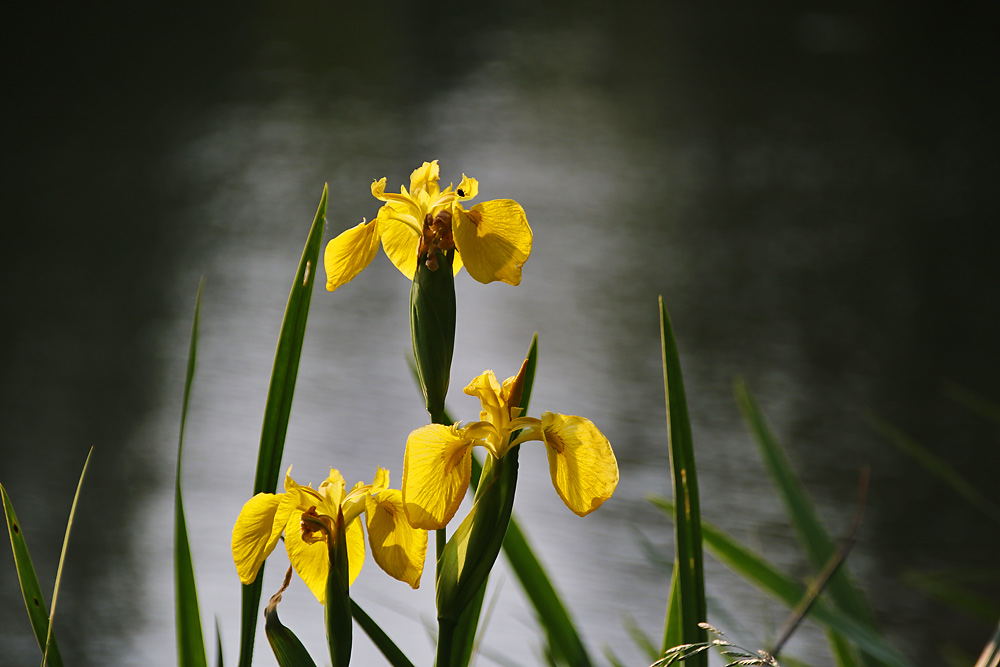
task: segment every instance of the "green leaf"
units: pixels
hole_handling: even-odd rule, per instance
[[[460,615],[456,624],[452,646],[451,667],[468,667],[473,651],[488,583],[488,577],[483,582],[478,591]]]
[[[181,414],[175,486],[175,521],[174,544],[176,627],[178,666],[183,667],[207,667],[207,659],[200,616],[196,585],[183,505],[181,480],[183,440],[191,390],[196,364],[199,317],[204,283],[203,278],[198,285],[191,335]]]
[[[699,497],[692,435],[678,351],[668,312],[661,296],[659,300],[660,313],[662,353],[670,458],[674,495],[683,511],[677,512],[674,518],[677,571],[675,580],[680,600],[681,632],[685,645],[707,642],[707,631],[698,625],[708,620],[705,593]],[[707,667],[707,654],[701,654],[692,661],[696,666]],[[664,652],[673,645],[667,645],[667,632],[665,628]]]
[[[765,465],[783,501],[791,523],[809,563],[816,572],[822,570],[837,550],[836,544],[821,522],[809,497],[749,390],[743,381],[738,379],[733,385],[738,406],[758,446]],[[844,568],[839,568],[828,581],[826,590],[835,605],[874,631],[876,627],[875,620],[862,593],[853,585]],[[856,664],[853,653],[838,637],[829,636],[830,642],[839,665],[850,667]],[[873,662],[872,656],[866,656],[865,663]]]
[[[439,559],[439,574],[437,590],[437,607],[439,621],[446,618],[453,626],[471,600],[477,595],[493,567],[509,524],[517,478],[519,446],[515,446],[500,460],[489,459],[483,471],[473,507],[448,542]]]
[[[669,592],[664,633],[664,646],[661,654],[670,648],[684,644],[681,622],[680,595],[678,583],[678,572],[679,566],[675,559]]]
[[[949,463],[892,425],[880,419],[872,417],[870,420],[875,428],[892,444],[906,454],[932,474],[944,482],[967,501],[1000,526],[1000,507],[994,503],[981,493],[969,482]]]
[[[806,587],[780,572],[769,563],[709,523],[702,523],[702,533],[706,545],[721,562],[759,589],[791,608],[795,607],[806,592]],[[819,623],[835,630],[857,644],[864,651],[888,664],[898,667],[912,667],[907,658],[875,631],[842,611],[817,600],[810,609],[808,617]],[[649,500],[669,517],[674,515],[674,506],[672,502],[664,498],[650,496]]]
[[[49,617],[48,610],[35,573],[26,542],[9,497],[1,483],[0,490],[17,573],[28,616],[41,653],[45,651],[46,641],[48,641],[48,663],[50,667],[62,667],[61,656],[54,636],[49,633]]]
[[[349,592],[349,560],[346,539],[346,524],[342,510],[338,509],[333,538],[329,550],[330,566],[326,584],[324,610],[328,644],[333,667],[348,667],[351,657],[353,638],[352,607]]]
[[[983,594],[971,591],[960,585],[943,573],[938,573],[915,571],[908,571],[903,574],[902,580],[905,584],[914,587],[954,608],[962,611],[973,617],[986,622],[991,622],[1000,617],[1000,605],[993,599]]]
[[[224,667],[223,652],[223,646],[221,636],[221,628],[219,619],[217,615],[215,619],[216,641],[216,667]]]
[[[317,667],[301,642],[294,633],[280,622],[277,611],[277,607],[280,602],[284,591],[290,583],[292,568],[288,567],[282,586],[277,593],[273,595],[264,611],[265,627],[265,634],[271,647],[279,667]]]
[[[301,352],[315,278],[319,268],[318,262],[325,221],[328,189],[325,187],[292,284],[279,336],[265,410],[253,494],[264,492],[273,493],[276,489]],[[256,627],[262,587],[264,567],[263,563],[255,581],[243,586],[241,612],[240,667],[251,667]]]
[[[392,667],[414,667],[412,663],[372,618],[352,599],[351,604],[351,611],[354,619],[377,647]]]
[[[92,446],[85,460],[71,506],[57,568],[56,578],[53,590],[52,603],[49,615],[48,627],[41,666],[46,667],[48,663],[48,654],[51,647],[53,622],[56,610],[59,589],[71,530],[85,474],[93,451]]]
[[[623,626],[630,637],[639,649],[645,654],[647,659],[654,662],[661,657],[658,647],[654,645],[652,640],[642,629],[631,615],[627,615],[623,621]]]

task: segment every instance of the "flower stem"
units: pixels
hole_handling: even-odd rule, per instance
[[[454,640],[454,633],[456,625],[455,621],[448,619],[438,618],[439,627],[437,649],[437,654],[435,667],[451,667],[452,647]]]

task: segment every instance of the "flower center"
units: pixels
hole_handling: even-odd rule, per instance
[[[303,512],[300,521],[300,528],[303,541],[310,544],[326,540],[333,530],[329,517],[317,514],[316,506],[311,506],[309,509]]]
[[[430,213],[425,215],[423,223],[423,229],[418,250],[418,259],[426,257],[425,264],[431,271],[435,271],[439,268],[436,255],[438,250],[445,252],[454,250],[455,246],[452,230],[452,217],[450,211],[442,210],[432,217]]]

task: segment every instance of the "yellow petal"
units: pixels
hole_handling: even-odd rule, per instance
[[[410,194],[414,196],[417,191],[422,190],[427,192],[432,196],[436,196],[438,191],[439,169],[438,160],[429,162],[425,162],[411,173],[410,182]]]
[[[477,179],[468,177],[463,173],[463,177],[456,191],[459,200],[465,200],[475,198],[478,194],[478,183]]]
[[[352,585],[359,574],[364,563],[365,557],[365,540],[361,522],[356,520],[347,524],[346,533],[346,541],[348,549],[349,561],[349,585]]]
[[[327,290],[332,291],[349,282],[371,263],[377,251],[379,240],[379,230],[376,220],[369,223],[363,223],[342,233],[328,244],[324,256],[324,263],[327,275]]]
[[[380,567],[391,576],[410,585],[414,589],[418,588],[425,560],[427,543],[427,532],[412,527],[406,517],[403,507],[401,490],[386,489],[375,495],[368,495],[366,514],[369,541],[373,557]]]
[[[558,494],[569,508],[579,516],[584,516],[595,510],[612,495],[618,483],[619,475],[617,463],[609,442],[590,420],[580,417],[544,412],[541,417],[543,438],[546,445],[552,482]]]
[[[462,391],[467,395],[477,397],[481,403],[481,410],[480,419],[491,423],[501,428],[506,425],[507,418],[504,414],[507,408],[502,385],[497,380],[493,370],[487,370],[471,381]]]
[[[378,220],[381,226],[381,239],[384,251],[395,266],[402,274],[412,281],[417,265],[417,255],[420,236],[418,232],[410,226],[409,220],[413,219],[412,215],[407,214],[405,221],[402,213],[398,212],[391,204],[387,204],[380,209]],[[422,220],[418,222],[422,226]]]
[[[345,520],[348,524],[353,521],[364,512],[366,505],[366,498],[369,494],[371,490],[371,485],[366,485],[362,482],[358,482],[345,497],[341,506],[343,511]]]
[[[387,489],[390,483],[389,471],[378,466],[375,477],[371,486],[371,494],[377,494],[386,489]]]
[[[261,565],[274,549],[284,527],[288,516],[294,508],[294,499],[285,494],[259,493],[245,503],[234,526],[232,538],[232,552],[239,577],[243,584],[249,584],[255,580]]]
[[[407,440],[402,481],[402,499],[405,512],[412,526],[427,530],[443,528],[455,514],[468,488],[471,472],[471,442],[466,441],[461,431],[453,426],[431,424],[412,431]]]
[[[532,243],[532,233],[523,209],[518,203],[512,200],[494,200],[477,204],[467,211],[456,204],[453,213],[453,231],[455,242],[467,270],[472,277],[483,284],[498,280],[517,286],[521,279],[521,268],[530,255]]]
[[[329,571],[329,551],[325,540],[308,543],[302,539],[301,526],[302,511],[295,511],[289,517],[285,527],[285,544],[289,560],[296,571],[321,604],[325,602],[325,593],[327,578]],[[346,536],[349,564],[349,585],[355,580],[362,568],[365,554],[364,537],[360,522],[347,523]]]

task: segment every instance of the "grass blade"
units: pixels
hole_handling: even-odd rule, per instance
[[[698,625],[707,620],[707,606],[705,597],[702,542],[699,500],[692,435],[677,346],[668,312],[661,296],[659,300],[660,314],[662,354],[672,480],[675,498],[682,511],[676,512],[674,519],[677,570],[674,580],[679,594],[682,643],[695,644],[707,641],[707,631]],[[707,653],[693,659],[693,664],[703,667],[707,667]],[[667,644],[667,633],[665,628],[663,651],[673,646]]]
[[[678,584],[678,564],[675,560],[671,578],[665,624],[663,645],[661,655],[668,648],[684,644],[681,622],[680,595]]]
[[[218,615],[215,620],[216,640],[216,667],[224,667],[223,652],[223,646],[221,636],[221,630]]]
[[[318,269],[318,262],[325,221],[328,189],[325,187],[292,284],[279,337],[265,410],[253,493],[274,492],[277,485],[282,455],[314,282]],[[243,587],[239,667],[250,667],[263,580],[263,564],[255,581]]]
[[[351,611],[354,619],[383,655],[392,667],[415,667],[412,663],[374,620],[352,599],[351,604]]]
[[[945,603],[954,609],[962,611],[970,616],[989,623],[1000,617],[1000,604],[989,596],[969,590],[939,574],[915,571],[910,571],[903,574],[902,582]]]
[[[175,524],[174,543],[176,632],[178,663],[179,667],[207,667],[207,659],[197,595],[197,591],[183,505],[181,480],[182,468],[182,453],[186,420],[196,364],[199,316],[204,283],[203,279],[199,282],[194,313],[181,412],[181,420],[178,447],[175,489]]]
[[[49,631],[49,617],[47,607],[37,579],[25,540],[10,499],[1,483],[0,490],[17,573],[28,616],[41,653],[45,651],[46,642],[48,642],[48,663],[50,667],[62,667],[61,656],[54,636]]]
[[[991,501],[981,493],[969,482],[948,462],[934,454],[925,447],[892,425],[878,418],[872,417],[871,422],[878,432],[885,436],[889,442],[909,456],[929,472],[936,476],[948,485],[957,493],[1000,526],[1000,507]]]
[[[706,545],[720,561],[760,590],[780,601],[791,609],[802,599],[806,591],[806,587],[780,572],[769,563],[735,540],[710,524],[702,523],[702,532]],[[809,617],[819,623],[835,630],[855,643],[865,652],[894,667],[912,667],[908,659],[892,646],[874,630],[838,609],[817,601],[809,610]],[[674,513],[673,503],[664,498],[653,497],[649,500],[671,518]]]
[[[58,564],[52,599],[52,603],[49,614],[45,645],[43,651],[42,667],[47,667],[48,663],[48,655],[53,637],[52,633],[53,623],[64,564],[71,530],[85,474],[93,451],[93,446],[89,451],[83,466],[71,507]]]
[[[815,571],[820,571],[837,551],[836,544],[821,522],[810,498],[769,426],[750,391],[742,380],[738,379],[734,384],[734,390],[740,411],[757,444],[766,467],[783,501],[791,523],[809,563]],[[826,590],[835,605],[875,631],[876,627],[875,619],[862,594],[852,583],[844,569],[840,568],[830,578]],[[840,665],[847,667],[855,664],[852,653],[837,637],[830,636],[830,640]],[[869,655],[864,662],[873,662]]]

